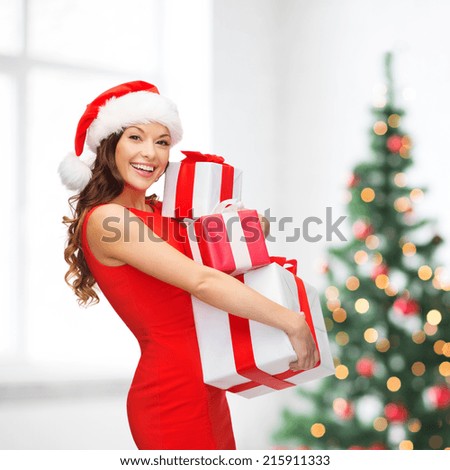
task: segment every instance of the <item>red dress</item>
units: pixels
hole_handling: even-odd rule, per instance
[[[86,235],[87,220],[95,207],[87,213],[83,224],[82,237],[82,249],[90,270],[101,290],[114,309],[138,340],[141,350],[141,356],[129,392],[127,402],[128,419],[133,439],[139,449],[177,450],[182,449],[235,449],[235,445],[229,408],[224,391],[203,383],[200,355],[197,342],[190,293],[161,281],[129,265],[117,266],[106,266],[97,260],[88,246]],[[161,202],[154,206],[155,212],[128,209],[141,219],[159,236],[184,254],[184,249],[179,235],[183,233],[183,227],[175,221],[161,216]]]

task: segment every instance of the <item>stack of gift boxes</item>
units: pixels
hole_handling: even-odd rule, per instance
[[[314,368],[304,371],[291,371],[288,364],[296,359],[296,355],[287,336],[282,330],[220,310],[192,297],[194,317],[202,364],[204,383],[250,398],[291,387],[330,375],[335,371],[317,290],[296,276],[297,262],[281,257],[270,257],[257,211],[244,209],[241,201],[242,171],[227,164],[220,156],[184,151],[185,158],[180,162],[171,162],[166,173],[162,211],[163,216],[183,219],[187,226],[186,252],[197,262],[230,274],[270,299],[294,311],[303,312],[319,352],[320,359]]]

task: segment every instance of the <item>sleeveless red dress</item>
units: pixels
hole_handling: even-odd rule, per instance
[[[95,207],[87,213],[82,230],[82,249],[89,268],[99,287],[114,309],[138,340],[141,350],[141,356],[128,394],[127,405],[128,420],[133,438],[139,449],[201,450],[206,449],[236,449],[229,409],[224,391],[203,383],[201,364],[193,316],[191,297],[189,293],[146,274],[129,265],[117,266],[107,266],[99,262],[90,250],[86,235],[87,222]],[[155,212],[142,211],[133,208],[129,209],[157,234],[175,248],[184,253],[181,237],[184,227],[175,220],[161,216],[161,203],[157,202],[153,207]]]

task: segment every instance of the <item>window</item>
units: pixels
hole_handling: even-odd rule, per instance
[[[142,79],[156,84],[162,93],[177,102],[187,136],[183,142],[183,148],[208,148],[210,141],[210,66],[209,1],[203,0],[190,2],[154,0],[93,0],[89,2],[66,0],[0,0],[0,122],[2,149],[2,182],[0,189],[2,217],[0,236],[1,261],[0,266],[1,304],[0,323],[0,364],[14,360],[43,363],[56,362],[113,368],[130,367],[130,361],[138,359],[138,343],[102,296],[99,305],[87,309],[79,308],[75,298],[63,278],[67,268],[63,255],[67,230],[61,222],[62,216],[69,213],[67,199],[71,195],[62,185],[57,174],[58,164],[68,151],[72,151],[76,125],[88,102],[107,88],[129,80]],[[163,182],[159,181],[155,191],[162,196]],[[173,159],[181,157],[174,148]]]

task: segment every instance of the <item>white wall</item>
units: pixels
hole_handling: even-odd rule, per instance
[[[450,31],[447,27],[450,5],[444,1],[380,0],[376,2],[368,0],[220,0],[214,2],[214,76],[213,81],[214,151],[244,170],[244,203],[261,211],[269,207],[276,217],[293,216],[297,228],[306,216],[324,217],[326,206],[331,206],[336,217],[345,214],[344,187],[353,165],[370,156],[368,130],[373,122],[369,110],[376,86],[383,82],[383,53],[388,50],[395,52],[394,73],[398,89],[399,104],[405,107],[404,129],[409,132],[415,145],[413,155],[415,166],[410,172],[410,182],[430,188],[425,200],[416,208],[419,216],[428,215],[437,217],[437,229],[447,240],[446,249],[442,250],[441,263],[449,267],[450,220],[448,216],[450,160],[447,139],[449,125],[450,77]],[[301,409],[302,405],[291,390],[243,403],[238,397],[229,397],[240,444],[246,448],[267,448],[270,444],[269,434],[278,423],[280,408],[287,403]],[[300,275],[321,287],[325,281],[317,268],[331,243],[324,241],[317,243],[285,243],[281,233],[278,242],[270,244],[270,252],[298,258]],[[401,94],[406,87],[413,99],[406,101]]]
[[[213,10],[212,35],[213,80],[211,89],[205,91],[212,99],[212,122],[213,136],[211,148],[198,148],[206,152],[221,154],[244,171],[244,203],[261,211],[270,207],[276,217],[293,216],[298,223],[309,215],[323,216],[326,206],[332,206],[338,215],[343,209],[343,188],[351,166],[368,155],[368,129],[371,123],[369,112],[374,87],[382,80],[382,54],[392,48],[396,54],[395,70],[399,88],[412,87],[416,98],[406,103],[405,129],[410,131],[416,145],[414,152],[415,167],[411,172],[412,181],[429,186],[430,192],[418,211],[436,216],[440,233],[450,240],[450,223],[445,204],[448,200],[447,176],[450,172],[450,161],[447,143],[450,61],[446,45],[450,43],[450,33],[447,28],[450,6],[446,1],[382,0],[375,2],[367,0],[210,0]],[[124,415],[125,393],[100,400],[105,405],[98,409],[95,401],[19,402],[8,401],[0,410],[0,448],[65,448],[66,436],[76,439],[70,444],[77,448],[132,448]],[[238,447],[242,449],[267,449],[271,447],[270,434],[279,422],[280,408],[285,404],[303,409],[292,390],[252,400],[229,396]],[[324,281],[315,267],[328,246],[326,242],[286,244],[281,241],[269,246],[272,254],[284,254],[300,259],[300,275],[319,286]],[[188,67],[190,59],[201,65],[198,47],[191,50],[180,49],[185,59],[179,64],[167,63],[163,66],[177,76],[169,83],[170,93],[185,108],[193,101],[182,97],[183,76],[195,77],[199,69]],[[63,418],[79,432],[54,432]],[[183,14],[186,36],[193,12],[188,9]],[[203,136],[195,134],[189,145],[199,145]],[[448,243],[442,262],[449,266]],[[127,369],[123,380],[128,380],[133,371]],[[202,109],[211,112],[202,97]],[[87,422],[93,432],[85,435]],[[93,323],[104,320],[100,315]]]

